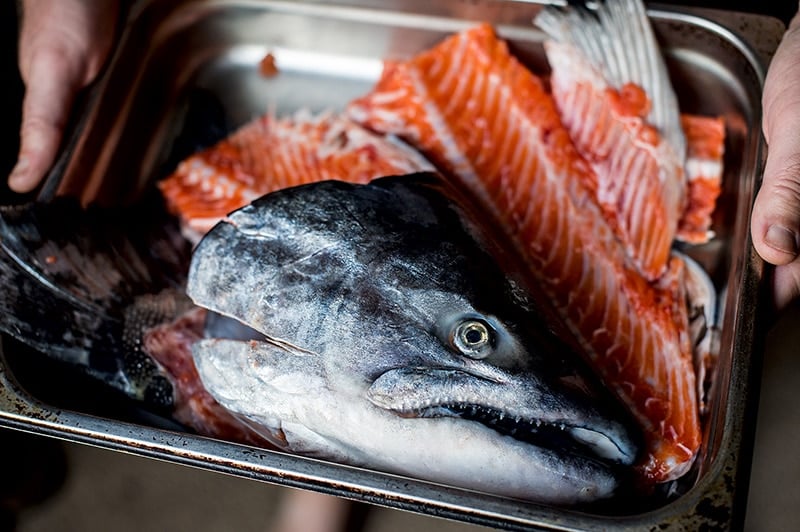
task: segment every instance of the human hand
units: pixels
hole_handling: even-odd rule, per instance
[[[9,187],[16,192],[28,192],[37,186],[54,162],[76,94],[94,79],[108,56],[114,38],[119,6],[119,0],[23,0],[21,4],[22,14],[19,48],[19,67],[26,89],[23,101],[20,137],[20,149],[17,163],[8,180]]]
[[[756,250],[763,259],[775,265],[773,295],[776,308],[780,310],[800,295],[800,90],[800,12],[792,21],[770,65],[763,93],[763,130],[768,146],[768,154],[761,188],[756,198],[751,219],[751,233]]]

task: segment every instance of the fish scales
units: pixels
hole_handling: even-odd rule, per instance
[[[652,285],[636,271],[594,200],[592,169],[576,150],[560,120],[554,102],[539,79],[514,59],[489,25],[481,25],[452,37],[406,62],[389,62],[372,92],[350,104],[350,115],[370,128],[399,135],[421,149],[426,156],[481,199],[487,214],[509,233],[529,263],[532,272],[607,383],[628,404],[647,433],[648,452],[642,463],[642,476],[660,482],[683,474],[692,462],[701,441],[691,351],[688,339],[680,260],[671,258],[659,284]],[[463,91],[457,86],[463,79],[452,72],[472,72],[469,83],[492,89],[487,92]],[[511,139],[517,142],[508,160],[494,155],[507,149]]]

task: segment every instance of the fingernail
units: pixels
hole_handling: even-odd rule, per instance
[[[800,248],[798,244],[798,238],[794,231],[778,225],[773,225],[768,228],[765,237],[766,244],[776,249],[796,256]]]

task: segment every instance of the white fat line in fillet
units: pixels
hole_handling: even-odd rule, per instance
[[[694,157],[689,157],[686,162],[685,168],[685,172],[689,181],[700,179],[719,180],[723,170],[723,165],[719,160],[713,159]]]
[[[369,97],[372,103],[377,107],[385,107],[395,103],[404,101],[409,96],[408,91],[404,86],[390,91],[375,92],[371,93]],[[360,122],[365,121],[355,118]]]
[[[473,74],[475,66],[475,60],[464,61],[464,56],[469,43],[467,37],[463,34],[459,34],[456,41],[458,45],[455,50],[452,57],[443,56],[436,62],[447,66],[448,70],[439,85],[442,92],[449,95],[449,100],[446,107],[442,111],[442,116],[450,116],[461,111],[457,106],[463,104],[462,99],[464,96],[464,92],[472,88],[469,82],[473,81]],[[478,76],[478,82],[480,82],[483,76]]]
[[[529,182],[528,178],[532,169],[536,171],[538,166],[532,168],[532,164],[535,159],[542,157],[540,147],[532,142],[528,144],[521,139],[533,139],[538,138],[538,129],[529,125],[523,120],[517,120],[518,128],[508,127],[509,118],[506,118],[503,122],[502,155],[506,154],[509,148],[513,144],[513,154],[508,162],[508,166],[513,174],[509,174],[509,187],[513,196],[508,202],[508,211],[516,211],[518,203],[526,197],[525,192],[529,192],[536,199],[536,192],[534,184],[538,182],[533,175]],[[498,114],[507,117],[516,114],[516,108]],[[517,133],[517,142],[513,143],[508,139],[514,129]],[[530,205],[535,203],[535,199],[529,201],[525,208],[528,209]],[[502,173],[502,166],[497,170]],[[527,186],[530,190],[522,190]]]

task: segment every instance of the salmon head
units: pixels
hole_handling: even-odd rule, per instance
[[[368,185],[322,182],[272,193],[235,212],[208,233],[193,253],[187,292],[196,304],[209,310],[204,339],[193,345],[193,356],[204,386],[224,407],[241,416],[283,450],[503,495],[553,503],[570,504],[612,496],[637,454],[636,436],[627,418],[587,374],[578,356],[552,333],[528,295],[499,268],[465,214],[429,173],[379,179]]]

